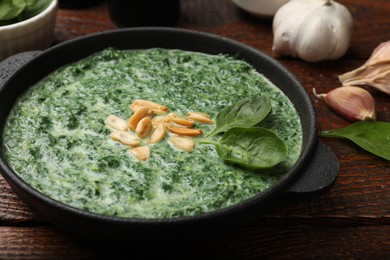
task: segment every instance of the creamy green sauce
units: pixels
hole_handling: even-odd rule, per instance
[[[10,165],[26,182],[44,194],[69,205],[92,212],[113,216],[144,218],[163,218],[195,215],[230,206],[253,196],[269,188],[295,163],[301,150],[302,136],[298,115],[289,100],[282,92],[245,62],[223,55],[215,56],[177,50],[154,49],[133,51],[123,51],[108,49],[80,61],[63,67],[38,83],[22,96],[10,114],[4,131],[3,148]],[[221,109],[243,98],[257,95],[266,95],[272,100],[272,111],[261,125],[275,130],[287,144],[289,150],[287,159],[273,168],[256,172],[247,171],[224,163],[217,155],[212,145],[198,145],[192,153],[176,151],[165,141],[151,146],[151,158],[144,162],[137,161],[128,153],[128,148],[109,139],[110,131],[105,124],[105,118],[111,113],[128,120],[132,113],[129,106],[134,99],[147,99],[167,106],[175,113],[185,115],[190,111],[202,111],[214,117]],[[197,125],[206,133],[214,126]]]

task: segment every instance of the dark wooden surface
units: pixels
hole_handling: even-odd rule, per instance
[[[270,213],[254,222],[227,234],[178,247],[173,245],[164,249],[154,248],[152,244],[144,248],[136,247],[131,245],[119,247],[97,244],[86,241],[82,241],[59,230],[32,213],[16,196],[6,182],[0,176],[0,259],[112,259],[150,256],[157,253],[158,257],[203,258],[230,258],[303,259],[307,258],[344,259],[390,259],[390,162],[375,157],[361,150],[349,142],[335,139],[322,139],[333,150],[340,162],[340,172],[336,183],[331,190],[322,196],[308,199],[283,198]],[[278,58],[280,62],[293,72],[307,89],[313,99],[319,125],[321,130],[346,126],[348,122],[335,114],[311,94],[314,86],[318,92],[327,92],[339,85],[337,75],[358,67],[368,58],[372,51],[379,43],[390,40],[390,0],[340,0],[350,11],[354,18],[354,33],[348,53],[340,60],[310,64],[296,59]],[[271,56],[276,57],[272,52],[272,20],[257,19],[241,12],[228,0],[182,0],[181,15],[178,27],[186,28],[225,36],[242,42],[261,50]],[[95,7],[78,10],[59,10],[55,33],[55,44],[85,35],[117,28],[109,19],[106,3]],[[376,100],[378,119],[384,121],[390,121],[390,97],[375,90],[369,89]]]

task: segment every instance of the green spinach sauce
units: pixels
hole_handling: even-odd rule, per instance
[[[178,50],[157,49],[125,51],[107,49],[78,62],[62,67],[38,83],[22,96],[13,109],[7,121],[3,138],[3,147],[8,161],[20,177],[33,187],[46,195],[64,203],[88,211],[113,216],[143,218],[164,218],[195,215],[230,206],[253,196],[271,187],[296,161],[301,150],[302,136],[298,115],[287,97],[247,63],[225,55],[209,55]],[[131,116],[130,103],[136,99],[147,99],[167,106],[176,113],[184,115],[190,111],[202,111],[214,117],[223,108],[245,97],[259,95],[267,95],[272,101],[272,110],[262,124],[278,133],[288,146],[288,158],[275,167],[259,172],[250,172],[224,163],[217,155],[212,145],[198,145],[192,153],[176,151],[165,141],[151,146],[151,158],[143,163],[129,156],[128,148],[109,139],[110,131],[105,124],[105,118],[111,113],[126,119]],[[199,125],[206,134],[213,126]]]

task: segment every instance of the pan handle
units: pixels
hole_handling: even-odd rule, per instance
[[[11,56],[0,62],[0,89],[9,77],[10,78],[21,66],[22,66],[26,63],[31,60],[42,52],[43,51],[27,51],[29,52],[24,52]]]
[[[314,154],[309,164],[300,178],[295,182],[290,187],[287,191],[288,194],[299,197],[304,197],[315,196],[320,195],[329,190],[336,181],[339,170],[339,163],[335,155],[329,147],[325,146],[322,142],[318,141]]]

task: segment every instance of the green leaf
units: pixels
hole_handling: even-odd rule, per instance
[[[200,143],[206,143],[215,145],[219,156],[225,161],[251,169],[263,169],[272,167],[284,160],[287,154],[287,147],[284,141],[277,136],[277,134],[270,130],[264,128],[258,127],[244,128],[240,127],[230,129],[226,132],[219,141],[206,139],[199,140]]]
[[[51,0],[25,0],[26,4],[26,8],[23,13],[22,15],[24,20],[32,17],[40,13],[46,9],[50,4],[53,1]]]
[[[26,4],[24,0],[0,0],[0,21],[3,22],[12,20],[17,18],[25,9],[26,8]]]
[[[53,0],[0,0],[0,26],[14,23],[28,19],[40,13],[46,9],[50,4]]]
[[[354,123],[344,128],[334,130],[324,131],[321,132],[321,136],[328,137],[345,138],[350,140],[365,150],[385,159],[390,160],[390,123],[386,122],[377,122],[366,121]]]
[[[261,96],[259,96],[252,98],[246,98],[234,104],[223,109],[217,114],[216,119],[216,128],[207,136],[212,136],[219,133],[224,132],[232,128],[237,127],[250,127],[255,125],[264,119],[271,110],[271,103],[269,99]]]

